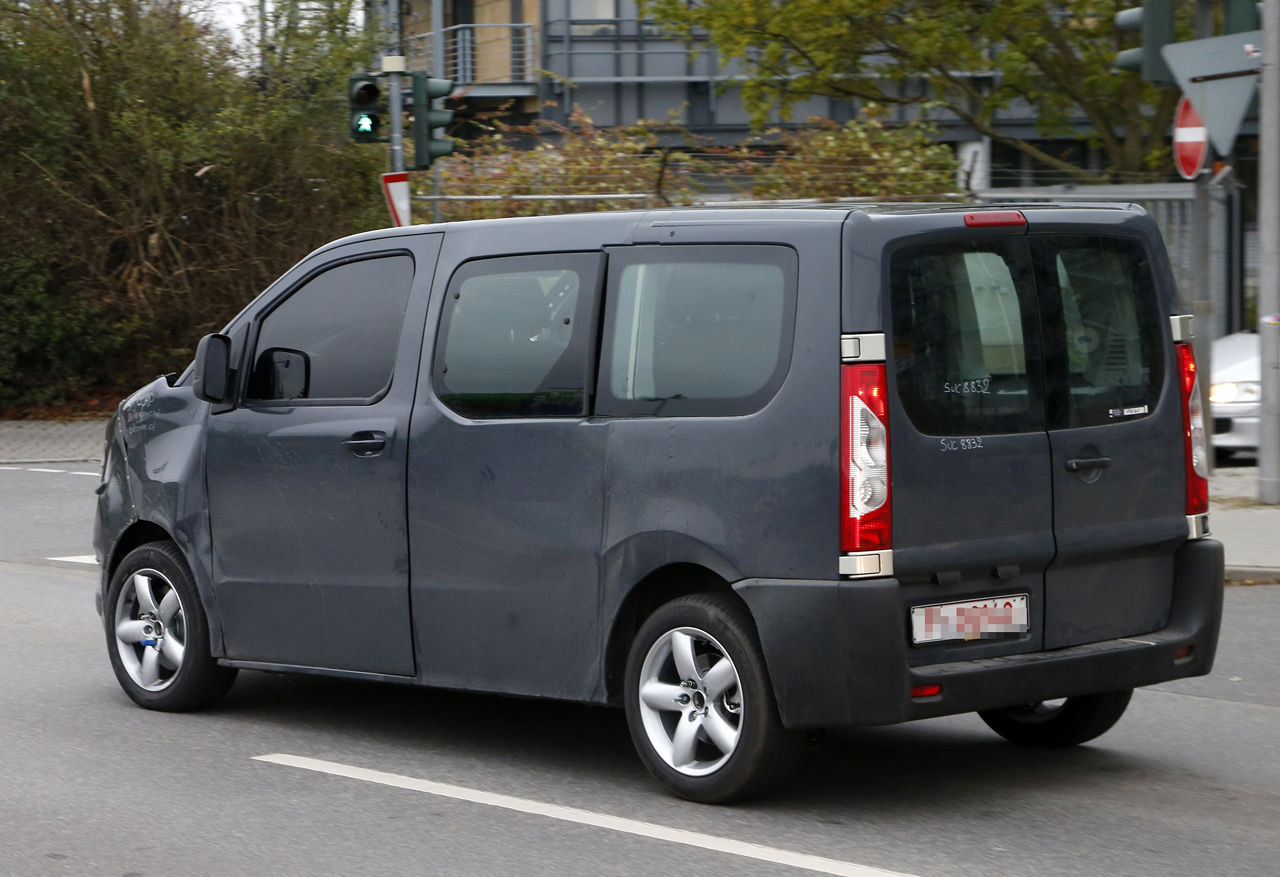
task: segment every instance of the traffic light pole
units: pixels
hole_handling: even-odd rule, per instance
[[[1194,300],[1191,307],[1195,318],[1195,335],[1193,346],[1201,390],[1204,398],[1208,397],[1212,367],[1212,343],[1216,337],[1212,291],[1210,221],[1211,204],[1210,185],[1212,162],[1208,162],[1209,166],[1197,176],[1194,182],[1194,198],[1192,214],[1192,243],[1194,254],[1192,270]],[[1197,0],[1194,15],[1194,29],[1197,40],[1214,37],[1214,0]],[[1212,474],[1214,459],[1211,453],[1206,460],[1208,471]]]
[[[384,54],[383,69],[388,72],[389,130],[392,172],[403,172],[405,168],[403,137],[403,121],[404,113],[401,74],[405,69],[401,47],[400,6],[399,0],[386,0],[386,7],[389,20],[387,30],[388,46]],[[393,57],[399,59],[389,64],[387,60]]]
[[[444,0],[431,0],[432,44],[432,77],[441,80],[446,79],[444,16]],[[432,162],[433,195],[437,197],[433,201],[433,221],[439,223],[442,219],[440,195],[441,195],[441,183],[439,166]],[[433,106],[439,106],[433,101]]]
[[[1280,0],[1264,0],[1262,19],[1264,43],[1261,65],[1259,140],[1259,239],[1260,249],[1258,307],[1261,362],[1261,418],[1258,453],[1260,502],[1271,505],[1280,504]]]

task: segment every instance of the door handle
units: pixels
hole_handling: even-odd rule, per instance
[[[1110,457],[1102,456],[1095,457],[1085,457],[1068,459],[1065,464],[1067,471],[1078,472],[1095,469],[1108,468],[1112,462]]]
[[[387,436],[385,432],[377,431],[362,431],[356,433],[350,438],[342,442],[342,446],[357,456],[364,457],[375,456],[385,448]]]

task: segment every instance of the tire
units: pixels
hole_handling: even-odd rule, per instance
[[[124,692],[139,706],[159,711],[190,711],[214,705],[227,693],[236,677],[236,669],[220,667],[210,653],[208,626],[203,606],[184,558],[172,542],[153,542],[138,547],[126,556],[112,577],[104,607],[103,617],[111,665]]]
[[[642,625],[630,651],[626,670],[624,699],[630,735],[643,763],[662,785],[678,796],[701,803],[728,803],[761,794],[787,777],[803,746],[803,734],[783,728],[758,636],[749,612],[740,603],[719,594],[704,594],[672,600],[655,611]]]
[[[1108,731],[1118,722],[1130,702],[1132,689],[1067,698],[1060,704],[1040,703],[996,710],[982,711],[978,714],[990,728],[1010,742],[1018,745],[1037,748],[1063,748],[1078,745],[1096,738]]]

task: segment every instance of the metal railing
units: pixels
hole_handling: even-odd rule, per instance
[[[531,24],[507,24],[463,24],[444,28],[445,78],[452,80],[460,87],[489,84],[516,83],[533,84],[537,82],[536,28]],[[434,72],[433,42],[434,32],[405,37],[402,42],[409,71]]]
[[[554,19],[546,21],[544,37],[544,66],[554,79],[571,81],[576,84],[713,82],[723,78],[734,79],[742,77],[720,75],[714,49],[703,34],[696,36],[691,45],[666,33],[655,22],[639,19]]]

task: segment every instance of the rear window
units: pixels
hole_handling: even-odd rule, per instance
[[[1045,311],[1045,355],[1056,366],[1050,369],[1050,418],[1052,428],[1074,428],[1120,422],[1149,414],[1157,405],[1163,381],[1162,317],[1145,248],[1140,241],[1098,236],[1043,236],[1030,239]]]
[[[921,433],[944,436],[1027,432],[1044,428],[1037,387],[1030,376],[1028,347],[1036,332],[1033,288],[1016,243],[979,241],[922,245],[900,250],[891,257],[891,279],[894,357],[899,398],[912,422]]]

